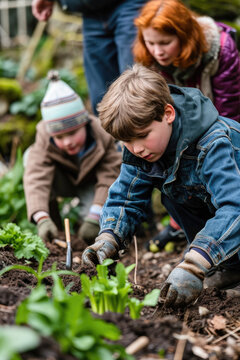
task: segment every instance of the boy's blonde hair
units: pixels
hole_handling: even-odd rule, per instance
[[[166,104],[174,104],[167,84],[164,78],[159,74],[139,64],[135,64],[124,72],[109,88],[109,89],[98,106],[99,117],[103,128],[117,140],[128,141],[137,137],[137,133],[148,126],[154,121],[161,121],[165,111]]]

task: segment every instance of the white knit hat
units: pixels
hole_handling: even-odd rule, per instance
[[[57,71],[52,71],[48,72],[48,77],[50,80],[46,93],[42,101],[41,106],[42,119],[46,122],[47,131],[53,136],[59,134],[66,132],[72,131],[84,125],[89,121],[88,114],[80,97],[74,91],[70,86],[63,81],[59,79],[59,75]]]

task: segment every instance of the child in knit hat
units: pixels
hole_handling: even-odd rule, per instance
[[[118,176],[121,162],[121,153],[117,151],[113,138],[103,130],[97,118],[88,114],[80,97],[64,82],[60,80],[57,71],[52,71],[49,75],[50,80],[47,91],[41,105],[42,121],[37,125],[36,138],[27,155],[24,177],[24,188],[29,219],[37,225],[39,236],[46,241],[50,241],[58,237],[58,229],[52,218],[50,203],[58,197],[78,197],[80,201],[80,212],[79,216],[83,221],[77,235],[88,244],[92,243],[99,231],[99,216],[110,186]]]

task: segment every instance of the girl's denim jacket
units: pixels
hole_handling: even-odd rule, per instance
[[[145,219],[150,206],[152,190],[155,187],[177,203],[183,204],[196,214],[199,208],[207,206],[212,216],[206,223],[203,229],[197,234],[190,247],[197,247],[208,253],[215,266],[231,257],[236,253],[240,254],[240,124],[233,120],[219,116],[211,101],[204,97],[198,89],[180,88],[169,85],[174,102],[176,113],[172,135],[164,156],[158,161],[153,164],[133,155],[125,147],[123,157],[123,162],[120,175],[110,188],[108,198],[104,206],[101,221],[101,232],[111,230],[119,237],[123,248],[128,244],[134,234],[139,223]]]

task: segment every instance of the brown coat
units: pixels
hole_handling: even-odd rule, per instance
[[[95,193],[93,203],[103,205],[107,197],[108,189],[118,176],[121,162],[121,153],[117,151],[113,138],[103,130],[98,119],[92,116],[89,116],[91,120],[90,124],[92,135],[96,142],[94,147],[82,157],[80,165],[75,156],[70,156],[52,143],[50,136],[46,131],[44,122],[42,120],[37,126],[36,139],[29,152],[24,177],[24,189],[26,198],[28,217],[31,221],[34,213],[38,211],[45,211],[49,213],[49,199],[56,166],[59,164],[72,184],[78,186],[82,184],[86,184],[91,180],[96,178]]]

